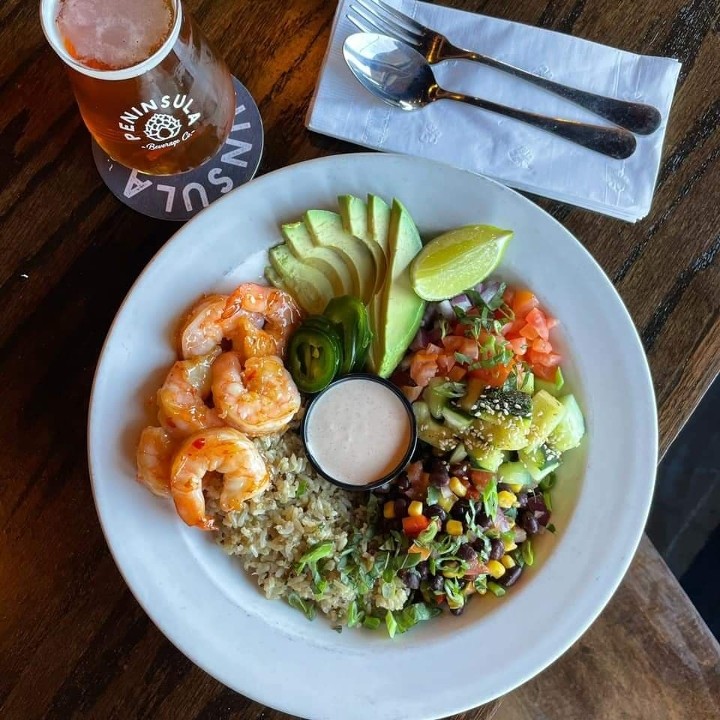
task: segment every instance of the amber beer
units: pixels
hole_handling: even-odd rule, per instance
[[[215,52],[197,25],[183,9],[181,0],[41,0],[41,12],[43,27],[49,42],[66,63],[78,105],[86,125],[97,142],[112,159],[140,172],[156,175],[176,174],[196,168],[217,153],[229,135],[234,117],[235,95],[231,76],[224,62]]]

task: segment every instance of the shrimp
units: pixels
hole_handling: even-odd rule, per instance
[[[162,427],[176,435],[184,436],[207,428],[221,426],[217,411],[206,405],[205,400],[210,394],[211,386],[211,366],[220,351],[218,350],[206,355],[176,362],[172,367],[163,385],[157,393],[157,400],[159,408],[158,418]]]
[[[170,475],[173,453],[177,443],[165,429],[157,427],[146,427],[142,432],[139,440],[136,457],[137,463],[137,480],[156,495],[165,497],[170,495]]]
[[[226,319],[222,319],[229,297],[225,295],[214,294],[202,298],[190,310],[180,326],[178,334],[178,348],[182,358],[187,359],[220,351],[222,340],[228,340],[235,346],[241,345],[245,334],[263,326],[265,317],[258,313],[249,313],[236,314]],[[237,327],[242,322],[242,328]]]
[[[181,356],[185,359],[202,355],[207,355],[219,347],[225,334],[225,329],[222,322],[222,316],[224,312],[228,296],[215,294],[204,297],[191,308],[180,327],[178,335],[178,344]]]
[[[301,313],[293,298],[288,293],[273,287],[264,286],[253,283],[245,283],[236,288],[229,297],[222,317],[225,322],[236,322],[238,341],[234,343],[234,349],[241,353],[243,360],[268,355],[283,356],[288,339],[301,320]],[[257,316],[263,319],[262,325],[257,327]]]
[[[259,451],[246,435],[232,428],[223,427],[209,429],[192,435],[185,439],[176,453],[171,470],[171,494],[178,514],[186,524],[208,530],[215,529],[214,520],[206,515],[203,481],[205,475],[210,472],[218,472],[224,476],[219,506],[226,512],[238,510],[245,501],[261,493],[267,488],[270,478],[264,461]]]
[[[301,401],[299,391],[280,358],[276,356],[250,357],[243,367],[239,353],[227,352],[219,356],[212,367],[212,391],[219,417],[228,424],[239,429],[253,437],[279,432],[288,424],[300,407]]]

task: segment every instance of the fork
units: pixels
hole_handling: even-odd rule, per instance
[[[378,32],[386,34],[411,46],[423,54],[431,65],[445,60],[462,59],[478,62],[518,77],[581,106],[619,126],[641,135],[652,134],[661,124],[661,113],[654,107],[646,104],[630,102],[585,91],[562,84],[534,74],[488,56],[455,46],[444,35],[425,26],[380,0],[356,0],[356,4],[351,5],[347,17],[362,32]]]

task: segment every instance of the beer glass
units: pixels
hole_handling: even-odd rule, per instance
[[[181,0],[41,0],[41,16],[44,33],[54,50],[66,64],[80,112],[88,129],[101,148],[115,161],[143,173],[161,175],[181,173],[197,167],[215,155],[225,142],[232,128],[235,107],[235,95],[232,77],[225,63],[216,53],[195,22],[183,9]]]

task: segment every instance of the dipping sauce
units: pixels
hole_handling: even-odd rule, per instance
[[[407,405],[400,395],[380,378],[359,375],[346,377],[332,384],[314,400],[307,414],[304,433],[307,452],[313,463],[325,475],[339,483],[360,488],[377,482],[400,471],[409,458],[415,443],[414,424]]]

